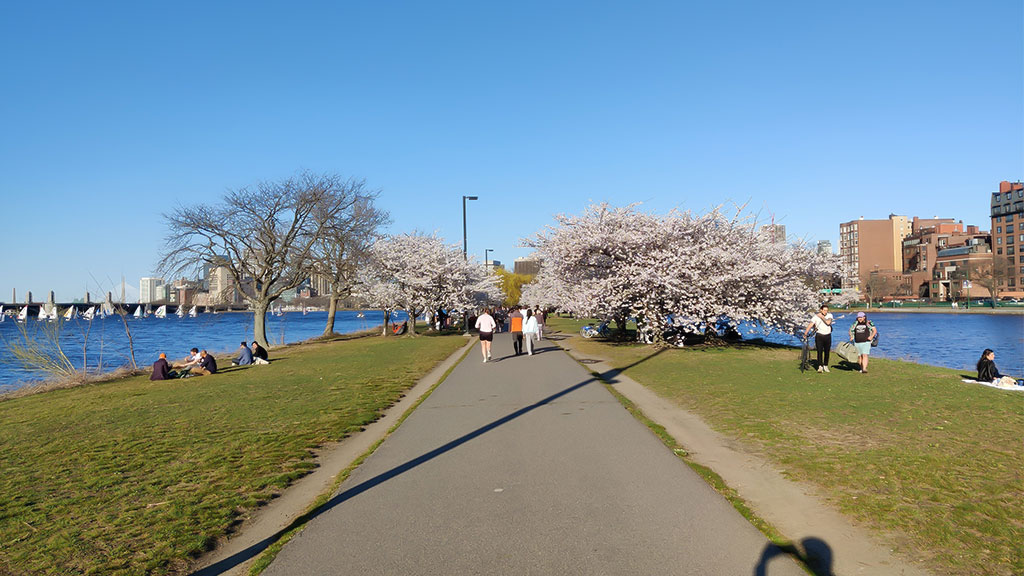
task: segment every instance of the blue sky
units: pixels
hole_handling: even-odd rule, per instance
[[[469,251],[482,260],[484,248],[506,263],[527,254],[518,241],[551,223],[553,213],[580,213],[590,201],[643,202],[645,209],[662,212],[674,207],[702,211],[722,202],[740,201],[786,225],[790,236],[837,241],[839,222],[897,214],[952,217],[988,228],[988,197],[1001,180],[1024,180],[1024,10],[1019,0],[975,2],[751,2],[283,3],[6,3],[0,10],[0,191],[6,218],[1,226],[0,302],[31,289],[38,301],[52,288],[60,301],[117,288],[125,275],[131,299],[158,260],[166,228],[160,214],[181,206],[217,202],[224,191],[309,170],[361,177],[381,191],[380,204],[393,215],[392,232],[432,231],[461,244],[461,196],[479,195],[469,206]]]

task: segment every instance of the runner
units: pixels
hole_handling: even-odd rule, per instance
[[[494,332],[496,328],[496,322],[490,314],[490,310],[486,307],[476,321],[475,326],[479,331],[479,334],[484,364],[491,359],[491,346]]]

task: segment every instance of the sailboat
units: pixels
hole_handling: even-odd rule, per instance
[[[38,310],[38,313],[37,317],[39,321],[43,321],[48,319],[48,316],[45,310],[45,307],[41,305]]]
[[[5,321],[6,317],[4,313],[4,306],[0,304],[0,322],[1,322]]]
[[[144,311],[144,317],[149,317],[152,313],[153,315],[152,307],[148,304],[147,304]]]
[[[140,304],[136,309],[136,310],[133,315],[134,318],[139,319],[143,317],[143,306]]]
[[[183,318],[185,315],[184,307],[183,306],[179,306],[176,311],[176,316],[177,314],[178,318]]]
[[[93,320],[96,312],[96,306],[91,306],[82,314],[82,318],[88,321]]]
[[[17,317],[17,321],[22,322],[26,321],[28,316],[28,306],[25,306],[19,313]]]
[[[73,305],[69,308],[68,308],[63,316],[63,320],[73,320],[78,318],[78,314],[77,307]]]
[[[189,317],[195,318],[198,314],[198,310],[197,306],[194,305],[189,311],[188,313]]]
[[[58,306],[54,305],[47,314],[47,321],[53,321],[57,320],[59,316],[58,311]]]
[[[167,309],[166,305],[162,305],[152,314],[157,318],[166,318],[167,314]]]

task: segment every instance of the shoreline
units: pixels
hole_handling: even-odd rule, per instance
[[[962,308],[958,309],[944,308],[918,308],[914,307],[906,308],[858,308],[850,309],[836,308],[835,311],[846,313],[851,313],[862,312],[875,314],[880,313],[906,313],[929,314],[942,314],[965,315],[973,314],[990,315],[1020,315],[1024,316],[1024,308],[1007,309],[1007,308],[973,308],[968,309]]]

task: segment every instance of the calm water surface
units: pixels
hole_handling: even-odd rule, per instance
[[[121,318],[115,316],[90,322],[79,320],[57,323],[40,322],[34,319],[20,325],[10,319],[0,323],[0,392],[43,379],[45,374],[24,369],[12,360],[9,343],[25,340],[22,330],[30,337],[44,340],[59,324],[63,351],[78,368],[83,365],[83,345],[85,349],[85,361],[89,369],[95,371],[110,371],[129,364],[127,337]],[[195,318],[171,316],[164,319],[152,317],[139,319],[129,318],[128,325],[131,330],[137,364],[141,367],[149,367],[163,351],[171,361],[184,358],[192,346],[219,354],[236,352],[241,340],[251,342],[253,338],[253,317],[251,313],[234,312],[218,314],[201,314]],[[267,317],[267,337],[272,344],[293,343],[319,336],[326,325],[327,312],[292,313]],[[363,311],[365,317],[359,318],[360,311],[339,311],[336,315],[335,332],[348,334],[381,325],[383,314],[379,311]],[[400,322],[406,318],[403,312],[393,317]]]
[[[971,374],[984,347],[996,350],[996,363],[1002,373],[1024,378],[1024,315],[878,313],[869,315],[881,333],[880,346],[871,350],[874,356],[953,368]],[[138,366],[150,366],[160,352],[166,352],[171,360],[183,358],[192,346],[218,353],[233,353],[241,340],[251,341],[253,336],[252,315],[247,313],[214,314],[203,314],[195,318],[129,319]],[[66,355],[78,366],[82,365],[82,347],[86,344],[86,363],[91,370],[108,371],[128,364],[127,341],[121,319],[113,317],[90,323],[80,320],[63,323],[62,339]],[[321,335],[326,321],[326,312],[312,312],[308,314],[287,313],[279,317],[267,316],[268,339],[275,344],[297,342]],[[15,322],[8,320],[0,324],[0,391],[16,388],[28,382],[42,379],[44,375],[23,369],[12,362],[8,343],[23,338]],[[360,331],[380,324],[383,315],[378,311],[366,311],[362,319],[358,311],[341,311],[337,313],[335,331],[341,333]],[[854,320],[854,314],[836,316],[834,345],[847,338],[847,330]],[[31,320],[21,327],[37,338],[46,336],[47,323]],[[798,346],[800,342],[794,337],[776,334],[766,337],[770,341]],[[405,320],[404,313],[396,319]]]
[[[868,314],[880,333],[879,346],[872,349],[870,355],[890,359],[904,360],[962,370],[976,375],[975,366],[985,348],[992,348],[996,353],[996,364],[1002,373],[1024,379],[1024,315],[998,315],[942,313],[887,313]],[[833,348],[848,337],[848,329],[855,320],[855,313],[836,314],[833,336]],[[799,341],[792,337],[776,335],[766,338],[771,341],[799,346]]]

